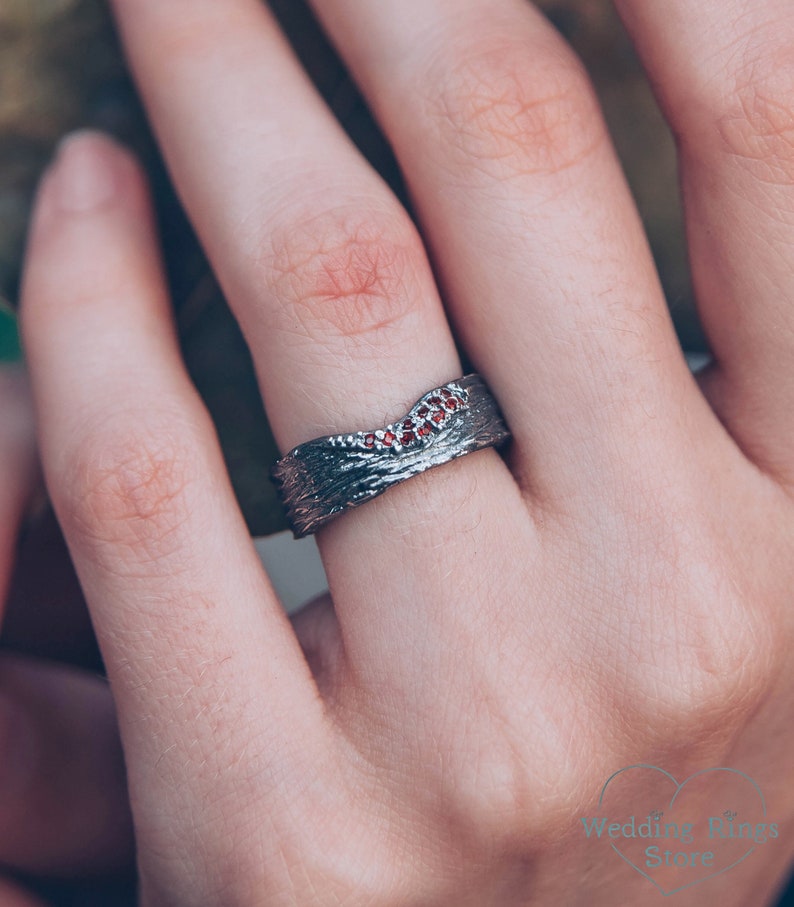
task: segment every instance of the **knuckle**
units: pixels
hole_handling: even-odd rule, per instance
[[[563,835],[579,805],[587,800],[604,765],[600,745],[594,745],[584,754],[585,741],[597,739],[591,730],[592,716],[573,695],[574,685],[559,676],[549,677],[549,696],[542,702],[528,696],[520,701],[494,689],[488,693],[489,681],[481,679],[467,697],[466,711],[448,739],[442,736],[446,758],[438,763],[430,786],[441,789],[448,817],[461,837],[524,850]]]
[[[428,98],[427,109],[443,135],[443,146],[461,154],[466,161],[476,160],[481,166],[499,166],[501,174],[556,174],[567,170],[587,158],[604,140],[605,132],[592,87],[580,63],[569,53],[546,48],[532,62],[523,45],[510,36],[497,36],[456,51],[451,62],[445,54],[435,60],[422,90]]]
[[[770,620],[757,606],[751,594],[742,591],[732,577],[732,570],[713,554],[690,564],[686,576],[690,591],[678,595],[662,626],[657,626],[645,653],[634,653],[635,663],[625,702],[619,710],[634,746],[643,741],[653,747],[679,745],[685,739],[708,746],[729,739],[748,719],[767,695],[774,680],[776,664],[779,658]],[[647,740],[637,741],[637,729],[646,729]]]
[[[155,561],[168,555],[176,541],[175,536],[190,514],[185,493],[196,477],[195,454],[186,441],[187,432],[181,433],[178,419],[151,420],[151,415],[144,415],[138,422],[131,420],[122,426],[114,426],[112,422],[86,434],[75,451],[69,457],[65,472],[58,483],[61,510],[68,528],[93,545],[133,551],[137,557]]]
[[[342,206],[299,218],[284,228],[276,228],[270,235],[264,261],[270,287],[279,307],[280,321],[290,331],[298,330],[313,340],[326,342],[333,337],[371,339],[372,335],[391,331],[417,310],[418,295],[416,273],[423,254],[416,231],[407,217],[373,208],[366,213],[357,208]]]
[[[752,58],[740,67],[734,78],[733,90],[718,101],[716,122],[718,139],[726,153],[750,168],[756,177],[766,182],[781,185],[794,185],[794,52],[788,47],[780,51],[773,51],[767,46],[761,54]]]
[[[555,837],[562,830],[582,779],[556,777],[553,784],[543,776],[543,766],[551,764],[560,767],[559,753],[554,753],[554,763],[545,761],[552,753],[539,746],[533,753],[528,752],[526,744],[520,749],[514,740],[492,734],[486,738],[488,748],[469,749],[465,757],[450,768],[448,780],[450,812],[464,837],[475,836],[481,840],[526,846],[531,842]]]

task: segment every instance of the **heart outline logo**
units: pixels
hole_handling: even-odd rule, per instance
[[[758,785],[749,775],[736,769],[720,766],[699,770],[680,782],[670,773],[655,765],[640,763],[625,767],[613,773],[606,781],[599,796],[598,805],[602,807],[604,797],[611,782],[620,775],[632,769],[644,769],[659,772],[675,785],[675,791],[670,800],[668,808],[672,809],[681,791],[694,779],[708,773],[725,772],[739,776],[750,783],[758,795],[761,805],[763,819],[767,816],[766,802],[763,793]],[[645,872],[612,841],[610,845],[614,852],[642,876],[652,883],[663,896],[669,896],[721,875],[734,868],[748,858],[756,849],[755,845],[751,846],[743,855],[727,866],[666,892],[652,876]]]

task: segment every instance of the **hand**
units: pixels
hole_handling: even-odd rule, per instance
[[[112,701],[106,682],[96,676],[17,652],[0,649],[0,862],[10,876],[0,880],[0,903],[5,907],[30,907],[41,903],[11,880],[10,872],[52,876],[90,876],[121,868],[131,857],[131,832],[121,756]],[[19,367],[0,363],[0,618],[12,572],[18,527],[37,475],[32,415],[26,378]]]
[[[706,885],[723,906],[768,903],[791,858],[794,798],[790,785],[794,560],[794,369],[794,105],[790,0],[623,0],[620,4],[679,139],[698,302],[717,362],[697,385],[681,356],[637,216],[586,77],[552,28],[529,6],[510,0],[316,0],[316,7],[395,147],[414,198],[424,239],[315,96],[266,9],[253,0],[115,2],[125,45],[180,193],[250,344],[280,450],[321,435],[384,424],[402,414],[424,390],[463,374],[453,333],[499,401],[514,437],[505,457],[490,448],[426,472],[332,522],[317,534],[333,597],[313,602],[290,623],[260,565],[233,497],[213,428],[181,364],[142,178],[132,159],[106,139],[84,134],[67,142],[41,187],[24,282],[23,317],[47,480],[87,597],[114,692],[127,765],[144,905],[606,905],[637,903],[655,893],[629,866],[596,858],[580,827],[608,774],[634,762],[652,762],[679,776],[722,763],[749,773],[768,791],[781,842]],[[679,894],[677,904],[702,904],[702,887]]]

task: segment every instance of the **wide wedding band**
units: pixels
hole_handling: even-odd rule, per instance
[[[383,428],[322,437],[300,444],[273,465],[271,473],[295,539],[311,534],[344,511],[360,505],[381,494],[391,487],[431,468],[482,448],[499,445],[509,439],[510,433],[494,399],[480,375],[471,374],[426,392],[405,415]]]

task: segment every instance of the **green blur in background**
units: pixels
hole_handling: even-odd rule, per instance
[[[21,358],[21,350],[18,331],[17,321],[14,311],[0,299],[0,363],[15,362]]]

